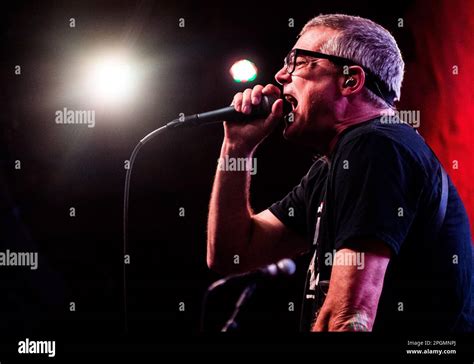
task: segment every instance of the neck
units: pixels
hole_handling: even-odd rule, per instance
[[[354,125],[360,124],[378,117],[383,115],[391,111],[390,109],[368,109],[366,110],[361,110],[349,116],[339,118],[334,125],[334,129],[335,133],[328,145],[328,156],[332,152],[337,143],[342,132],[348,128]]]

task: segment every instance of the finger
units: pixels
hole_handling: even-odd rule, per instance
[[[276,100],[272,106],[272,111],[271,113],[266,120],[267,127],[271,129],[276,126],[281,119],[282,119],[283,113],[283,100],[279,99],[277,100]]]
[[[243,91],[242,107],[241,112],[245,114],[250,114],[251,110],[251,94],[252,90],[249,88]]]
[[[252,105],[256,105],[260,104],[263,87],[262,85],[257,85],[252,89],[251,96],[251,101]]]
[[[262,93],[266,95],[274,95],[279,96],[280,94],[280,89],[276,86],[272,84],[268,84],[263,88]]]
[[[278,99],[273,103],[272,107],[272,111],[270,115],[273,117],[280,118],[283,116],[283,101],[282,99]]]
[[[233,99],[232,104],[237,112],[239,112],[241,111],[242,99],[243,95],[242,92],[236,93]]]

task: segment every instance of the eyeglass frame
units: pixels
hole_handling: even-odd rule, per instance
[[[293,48],[284,59],[284,63],[286,71],[289,75],[292,75],[296,69],[296,60],[299,55],[309,56],[315,58],[326,59],[338,66],[352,66],[356,65],[362,68],[366,75],[366,87],[373,92],[382,97],[392,108],[396,97],[395,92],[389,89],[389,87],[377,76],[365,67],[360,65],[355,62],[343,57],[336,56],[314,51],[297,48]],[[289,61],[291,56],[293,59],[293,68],[291,71]]]

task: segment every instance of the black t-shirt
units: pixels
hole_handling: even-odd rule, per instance
[[[282,200],[272,205],[269,210],[288,227],[307,238],[313,258],[310,264],[305,295],[305,311],[311,310],[310,316],[303,317],[302,328],[308,329],[315,310],[314,302],[322,285],[317,283],[329,281],[332,264],[341,264],[333,261],[335,252],[355,239],[376,238],[386,243],[391,249],[392,255],[385,277],[373,331],[425,332],[472,331],[471,292],[472,255],[469,223],[465,209],[456,189],[449,178],[448,203],[444,222],[437,237],[433,236],[435,216],[438,209],[441,193],[440,163],[419,134],[407,124],[383,124],[378,118],[348,128],[341,135],[336,146],[328,158],[318,158],[299,184]],[[343,264],[356,264],[363,270],[363,256]]]

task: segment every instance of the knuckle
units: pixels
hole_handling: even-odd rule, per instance
[[[268,93],[274,91],[274,87],[276,86],[269,84],[268,86],[267,84],[263,90],[264,93]]]

